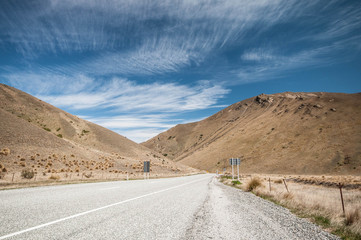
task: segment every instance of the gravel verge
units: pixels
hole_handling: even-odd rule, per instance
[[[314,224],[304,219],[299,218],[290,212],[289,210],[256,196],[251,193],[230,187],[218,182],[215,177],[209,185],[209,193],[204,203],[194,215],[193,224],[188,228],[184,239],[246,239],[250,240],[255,239],[312,239],[339,239],[338,237],[324,231]]]

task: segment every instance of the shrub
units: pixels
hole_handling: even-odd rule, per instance
[[[330,219],[326,217],[318,215],[314,216],[314,219],[315,223],[324,227],[329,227],[331,223]]]
[[[27,179],[31,179],[33,178],[35,174],[33,170],[25,169],[23,169],[21,173],[21,177]]]
[[[0,151],[0,155],[5,155],[6,156],[10,154],[11,153],[10,149],[6,148],[5,148]]]
[[[234,186],[239,184],[243,184],[239,181],[237,180],[233,180],[235,181],[232,181],[232,185]]]
[[[87,178],[91,178],[92,176],[92,172],[88,174],[82,174]]]
[[[51,129],[44,127],[43,129],[49,132],[51,131]]]
[[[54,180],[59,180],[60,178],[60,176],[55,174],[52,174],[49,178],[49,179]]]
[[[294,195],[292,193],[286,192],[288,193],[284,193],[283,196],[284,199],[289,199],[287,200],[293,199]]]
[[[246,189],[248,190],[246,191],[252,191],[261,185],[261,183],[259,179],[257,178],[253,178],[247,185]]]
[[[63,138],[62,134],[58,134],[56,135],[60,138]]]
[[[360,219],[359,210],[358,208],[355,209],[353,209],[355,210],[346,214],[345,224],[348,226],[349,226],[356,222]]]

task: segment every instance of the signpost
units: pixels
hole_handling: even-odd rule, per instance
[[[237,172],[238,178],[237,178],[239,182],[239,166],[241,162],[240,158],[230,158],[229,160],[230,162],[231,167],[232,165],[232,180],[234,180],[234,170],[233,166],[236,165],[237,165]]]
[[[147,175],[148,175],[148,179],[149,179],[150,169],[150,161],[144,161],[144,169],[143,167],[144,171],[144,179],[147,179]]]

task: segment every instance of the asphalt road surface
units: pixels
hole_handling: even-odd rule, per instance
[[[42,187],[0,191],[0,239],[108,239],[273,239],[339,239],[325,232],[305,220],[297,218],[287,210],[279,206],[237,189],[225,186],[217,181],[211,174],[175,178],[109,182]]]

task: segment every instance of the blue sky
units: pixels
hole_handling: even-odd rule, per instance
[[[361,1],[304,0],[259,0],[199,1],[193,0],[177,1],[65,0],[1,0],[0,5],[0,82],[16,87],[64,110],[113,130],[137,142],[142,142],[177,124],[195,121],[205,118],[231,104],[262,93],[275,93],[287,91],[319,91],[352,93],[361,92]]]

